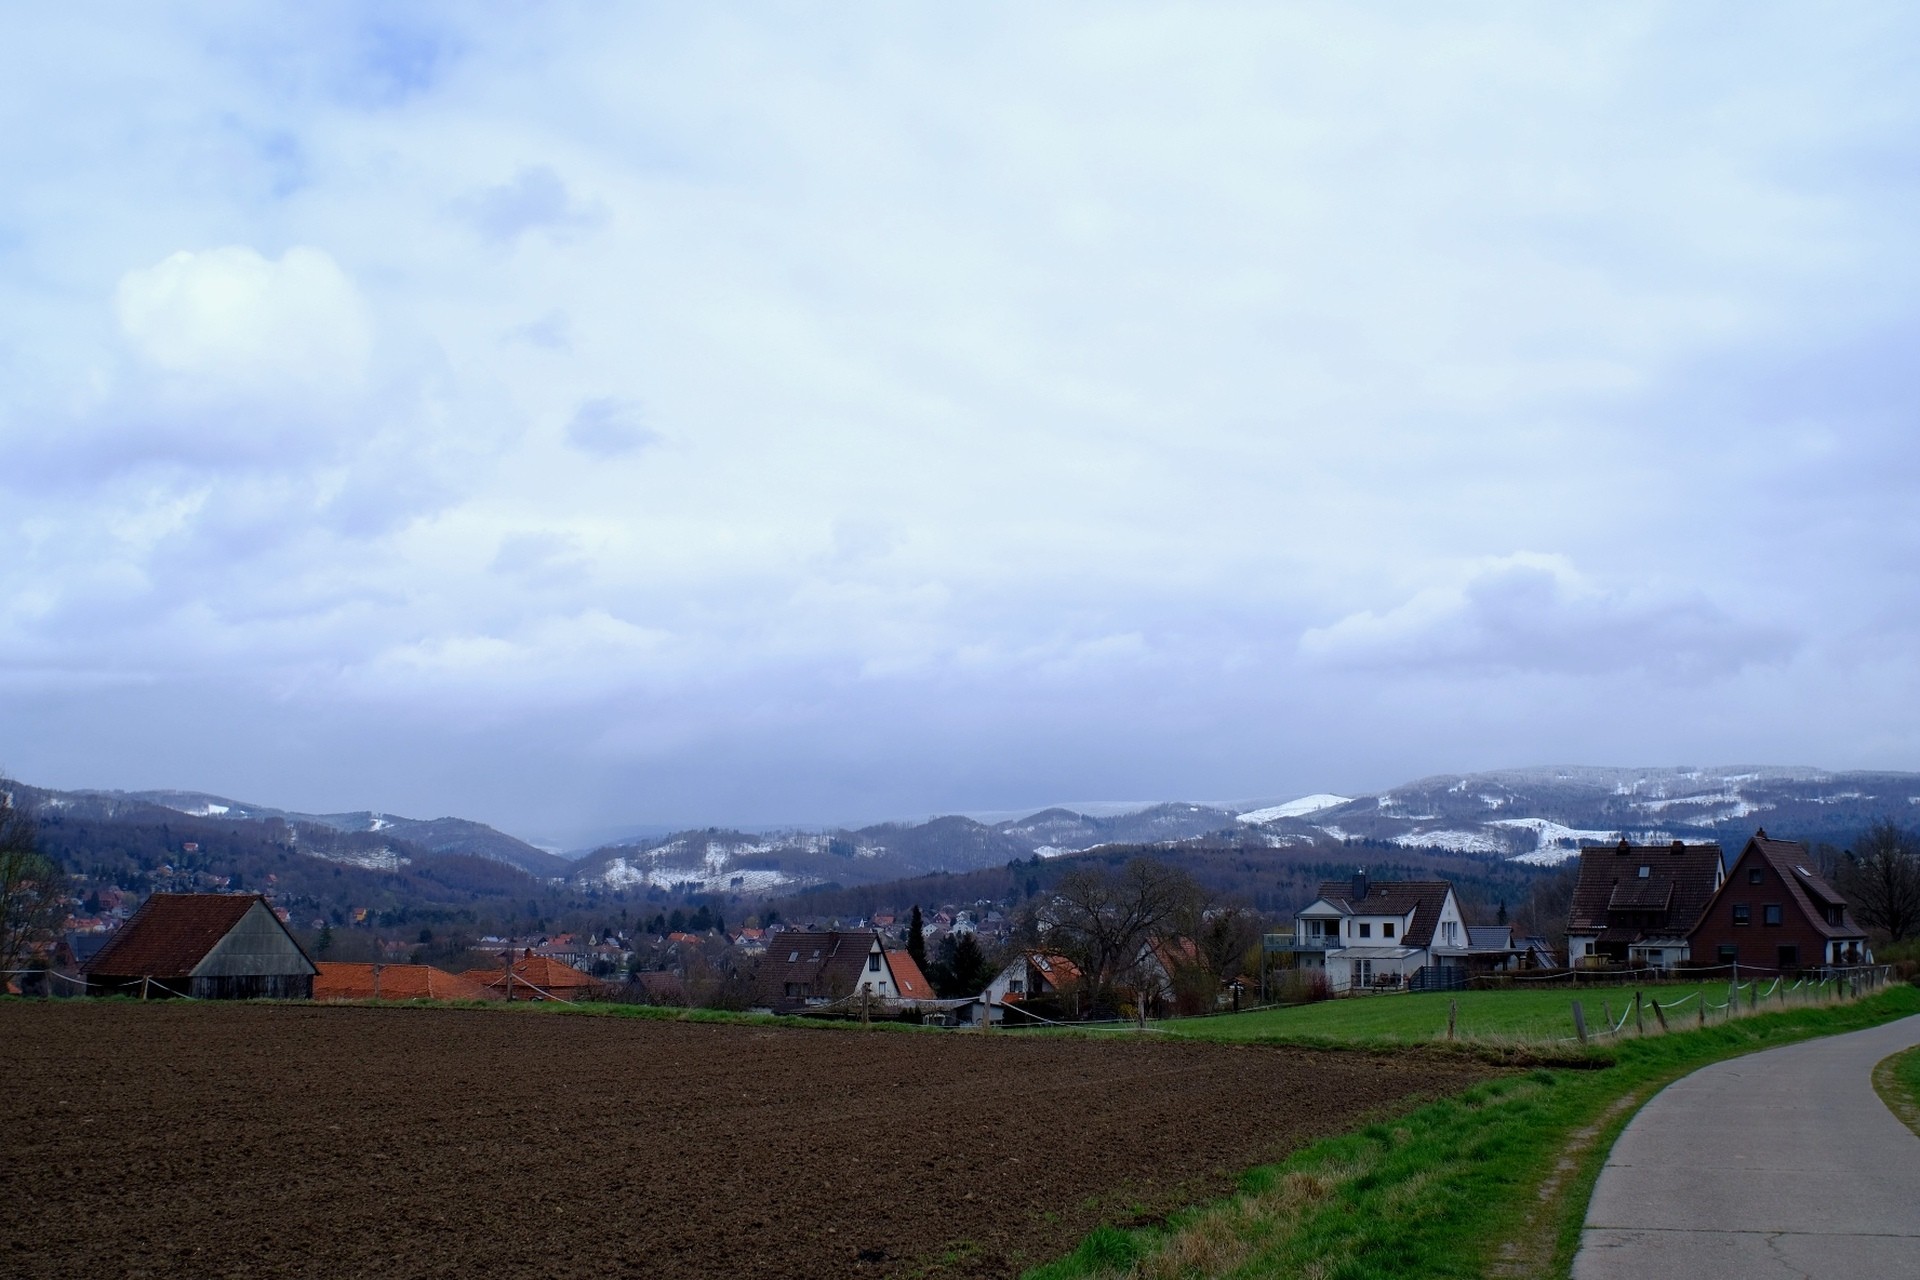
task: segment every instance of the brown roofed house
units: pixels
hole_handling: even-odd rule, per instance
[[[853,931],[786,931],[770,937],[756,970],[756,1005],[779,1013],[832,1005],[864,995],[886,1002],[931,999],[931,986],[907,954],[888,951],[877,929]]]
[[[1624,839],[1616,844],[1587,847],[1581,851],[1578,878],[1569,915],[1568,938],[1569,963],[1575,967],[1603,964],[1669,969],[1689,962],[1689,935],[1724,878],[1723,856],[1719,844],[1635,845]]]
[[[260,894],[155,894],[107,941],[85,966],[89,994],[131,994],[146,997],[177,995],[200,999],[311,998],[316,967]]]
[[[1846,901],[1815,869],[1805,844],[1771,838],[1761,829],[1750,839],[1715,897],[1690,934],[1693,962],[1787,972],[1808,968],[1872,963],[1872,955],[1865,932],[1853,917]]]

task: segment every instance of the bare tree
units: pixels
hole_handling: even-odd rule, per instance
[[[1198,897],[1197,888],[1187,874],[1142,857],[1131,862],[1117,873],[1099,865],[1080,866],[1062,876],[1036,919],[1042,946],[1072,961],[1081,972],[1083,988],[1090,1010],[1111,1007],[1113,985],[1131,969],[1148,940],[1167,934],[1183,911],[1190,911]]]
[[[66,902],[64,879],[57,866],[40,852],[33,814],[18,800],[18,786],[0,778],[0,969],[17,969],[36,946],[49,941],[65,916]]]
[[[1841,860],[1838,886],[1863,924],[1886,933],[1890,941],[1898,942],[1920,932],[1920,840],[1887,818],[1872,823],[1854,849]]]

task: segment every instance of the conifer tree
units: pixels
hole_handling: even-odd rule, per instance
[[[922,912],[916,903],[912,909],[908,930],[906,949],[914,963],[924,974],[927,967],[927,959]]]

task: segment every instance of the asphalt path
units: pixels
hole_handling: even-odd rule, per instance
[[[1920,1015],[1874,1028],[1757,1053],[1702,1068],[1665,1088],[1641,1110],[1622,1132],[1597,1182],[1572,1272],[1574,1280],[1826,1280],[1913,1280],[1920,1275],[1920,1139],[1890,1112],[1871,1086],[1870,1072],[1878,1060],[1920,1042]]]

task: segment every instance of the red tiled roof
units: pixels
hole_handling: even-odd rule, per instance
[[[365,963],[320,962],[313,993],[314,1000],[415,999],[472,999],[497,998],[498,994],[465,977],[448,973],[429,965],[385,964],[379,966],[378,992],[376,997],[374,965]]]
[[[86,966],[86,973],[120,977],[185,978],[227,934],[262,896],[255,894],[155,894],[112,937]]]
[[[908,952],[888,950],[885,954],[897,990],[902,999],[921,1000],[934,998],[934,993],[929,982]]]
[[[560,996],[598,987],[600,983],[589,974],[551,958],[538,955],[514,960],[512,971],[515,986],[528,985]],[[477,983],[493,994],[504,994],[509,986],[506,968],[469,970],[461,976]]]

